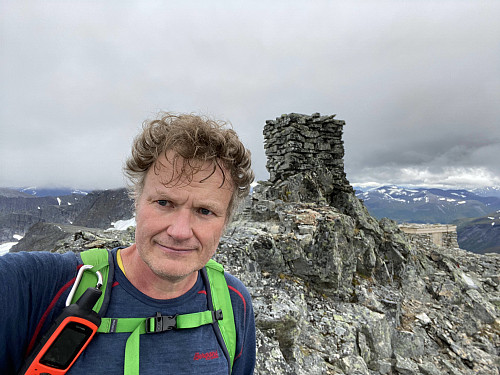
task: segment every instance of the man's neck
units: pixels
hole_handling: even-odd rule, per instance
[[[160,277],[153,272],[142,259],[138,253],[135,243],[133,245],[125,249],[120,250],[120,254],[127,279],[131,282],[133,286],[146,295],[152,298],[159,299],[171,299],[179,297],[189,291],[196,283],[198,276],[198,271],[182,278],[172,279],[168,279]]]

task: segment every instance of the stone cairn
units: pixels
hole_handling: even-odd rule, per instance
[[[319,172],[328,173],[331,177],[327,183],[333,183],[335,188],[346,191],[353,191],[344,173],[344,149],[342,135],[345,121],[333,119],[336,115],[322,116],[318,113],[307,115],[292,113],[283,115],[275,120],[267,120],[264,128],[265,148],[267,159],[267,168],[270,174],[269,181],[276,185],[299,173]]]

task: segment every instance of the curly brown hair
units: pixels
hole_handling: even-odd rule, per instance
[[[251,152],[244,147],[235,131],[227,127],[228,123],[193,114],[176,114],[168,112],[160,112],[156,120],[148,120],[143,123],[143,130],[134,140],[131,155],[127,160],[124,167],[124,172],[130,182],[130,189],[132,197],[136,200],[142,193],[147,172],[151,166],[158,169],[157,161],[160,156],[171,150],[176,153],[176,160],[181,156],[182,164],[181,169],[185,177],[191,182],[193,176],[198,170],[192,161],[212,162],[214,166],[214,173],[217,167],[222,171],[225,180],[226,176],[225,170],[229,172],[230,182],[233,187],[233,193],[228,209],[228,220],[238,203],[248,194],[254,175],[251,166]],[[175,182],[171,180],[165,183]]]

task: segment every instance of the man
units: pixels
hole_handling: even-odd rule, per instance
[[[114,281],[109,304],[104,316],[116,318],[152,317],[159,312],[165,316],[202,312],[207,309],[207,290],[199,272],[214,254],[224,229],[238,203],[248,192],[253,178],[249,152],[240,142],[235,132],[212,120],[192,115],[178,115],[163,113],[155,120],[145,123],[141,134],[135,139],[131,157],[126,161],[125,172],[130,180],[136,208],[136,242],[128,248],[112,250],[115,264]],[[0,258],[0,284],[3,290],[0,296],[0,306],[2,322],[0,330],[0,374],[13,374],[21,367],[23,359],[61,310],[82,259],[72,253],[60,254],[36,253],[8,254]],[[140,374],[227,374],[229,367],[212,324],[190,329],[176,329],[158,334],[142,335],[140,342]],[[236,348],[232,374],[252,374],[255,362],[255,327],[250,295],[239,280],[225,273],[233,310],[236,329]],[[67,373],[74,374],[124,374],[124,350],[129,334],[125,333],[98,334]]]

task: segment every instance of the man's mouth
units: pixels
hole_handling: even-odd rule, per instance
[[[164,244],[157,242],[156,243],[162,250],[167,252],[182,253],[187,253],[195,251],[196,249],[192,247],[185,247],[175,246],[167,244]]]

